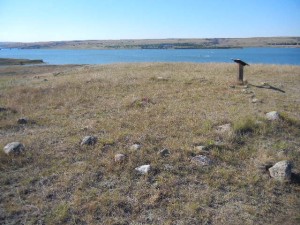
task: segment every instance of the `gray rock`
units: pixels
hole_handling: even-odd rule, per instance
[[[81,144],[82,145],[95,145],[97,141],[97,138],[94,136],[85,136],[82,141]]]
[[[114,158],[115,162],[123,162],[125,160],[126,156],[123,154],[116,154]]]
[[[146,174],[150,171],[151,167],[150,165],[144,165],[140,166],[134,169],[137,171],[142,174]]]
[[[286,160],[278,162],[275,165],[270,168],[269,167],[270,176],[275,179],[279,181],[290,181],[291,179],[291,172],[292,166],[290,162]]]
[[[169,155],[170,155],[170,151],[167,149],[165,148],[161,150],[158,152],[158,155],[162,156],[160,157],[165,157]]]
[[[10,154],[19,154],[25,150],[25,146],[22,143],[18,142],[13,142],[8,144],[3,148],[5,149],[3,149],[5,153],[9,155]]]
[[[137,143],[135,144],[134,144],[130,146],[130,150],[134,151],[139,150],[141,149],[141,145]]]
[[[266,118],[271,121],[278,120],[280,117],[279,113],[276,111],[272,111],[268,113],[266,113]]]
[[[191,159],[191,162],[197,165],[202,166],[208,166],[212,164],[212,160],[206,156],[203,155],[199,155],[194,157]]]
[[[19,118],[17,122],[19,124],[27,124],[28,123],[28,119],[26,118]]]

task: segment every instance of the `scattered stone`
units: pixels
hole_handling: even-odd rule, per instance
[[[199,145],[201,146],[195,146],[194,149],[198,151],[203,151],[207,150],[207,147],[205,146]]]
[[[22,143],[18,142],[13,142],[8,144],[3,148],[5,149],[3,149],[5,153],[9,155],[10,154],[19,154],[25,150],[25,146]]]
[[[19,118],[17,122],[19,124],[27,124],[28,123],[28,119],[26,118]]]
[[[170,151],[167,149],[165,148],[161,150],[158,152],[158,155],[162,156],[160,157],[165,157],[169,155],[170,155]]]
[[[97,141],[97,138],[93,136],[85,136],[82,141],[81,144],[82,145],[95,145]]]
[[[291,172],[292,166],[290,162],[286,160],[278,162],[275,165],[270,168],[269,167],[270,176],[276,180],[281,181],[290,181],[291,179]]]
[[[169,79],[167,78],[161,77],[157,77],[157,80],[167,81]]]
[[[201,145],[199,146],[195,146],[194,149],[195,153],[198,154],[209,154],[209,148],[207,146],[203,146]]]
[[[136,170],[140,173],[142,174],[146,174],[150,171],[151,167],[150,165],[143,165],[134,169]]]
[[[260,101],[256,98],[254,98],[250,101],[253,103],[256,103]]]
[[[48,79],[44,79],[44,81],[48,81]]]
[[[135,144],[134,144],[130,146],[130,150],[135,151],[140,150],[141,149],[141,145],[137,143]]]
[[[115,162],[123,162],[125,160],[126,156],[123,154],[116,154],[114,158]]]
[[[221,125],[217,127],[217,132],[220,133],[230,132],[231,130],[231,124],[228,123],[228,124]]]
[[[271,111],[273,112],[266,113],[266,117],[267,119],[272,121],[277,120],[281,117],[280,116],[278,112],[276,111]]]
[[[208,166],[212,164],[212,160],[206,156],[202,155],[200,155],[193,157],[191,160],[191,162],[197,165],[204,166]]]

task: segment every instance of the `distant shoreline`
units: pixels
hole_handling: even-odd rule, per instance
[[[300,37],[255,37],[253,38],[208,38],[186,39],[183,38],[179,39],[135,39],[113,40],[82,40],[60,41],[34,42],[29,43],[15,42],[0,42],[0,49],[18,48],[19,49],[108,49],[178,49],[229,49],[234,48],[257,47],[285,47],[300,48]]]
[[[29,65],[36,64],[44,64],[44,61],[41,59],[32,60],[28,59],[18,59],[4,58],[0,58],[0,66],[4,66],[17,65],[26,65],[31,64]]]

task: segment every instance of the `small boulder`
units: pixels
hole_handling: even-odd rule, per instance
[[[123,162],[125,160],[126,156],[123,154],[116,154],[114,158],[115,162]]]
[[[5,149],[3,149],[5,153],[9,155],[10,154],[19,154],[25,150],[25,146],[22,143],[18,142],[13,142],[8,144],[3,148]]]
[[[170,151],[167,149],[165,148],[161,150],[158,152],[158,155],[162,156],[160,157],[165,157],[170,155]]]
[[[194,157],[191,159],[191,162],[197,165],[202,166],[208,166],[212,164],[212,160],[206,156],[203,155],[199,155]]]
[[[94,136],[85,136],[82,141],[81,144],[82,145],[95,145],[97,141],[97,138]]]
[[[28,119],[26,118],[19,118],[17,122],[19,124],[27,124],[28,123]]]
[[[146,174],[150,171],[151,167],[150,165],[141,165],[143,166],[136,167],[135,170],[142,174]]]
[[[291,179],[291,172],[292,166],[290,162],[286,160],[278,162],[275,165],[269,168],[270,176],[275,179],[279,181],[290,181]]]
[[[274,120],[278,120],[280,117],[279,113],[276,111],[271,111],[273,112],[266,113],[266,116],[267,120],[274,121]]]
[[[141,144],[136,143],[130,146],[130,150],[135,151],[142,149],[141,148]]]

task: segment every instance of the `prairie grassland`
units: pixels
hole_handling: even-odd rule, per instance
[[[10,156],[0,153],[0,224],[197,224],[299,224],[300,122],[300,66],[252,65],[244,69],[249,88],[235,84],[237,67],[233,64],[151,63],[137,64],[125,64],[88,66],[0,67],[0,107],[6,108],[0,112],[0,148],[13,141],[21,141],[27,150],[19,156]],[[279,183],[270,178],[266,171],[260,171],[260,167],[286,159],[293,162],[293,181],[288,183]],[[191,163],[191,157],[203,153],[213,160],[212,166],[201,167]],[[98,140],[95,146],[81,146],[80,142],[85,135],[96,135]],[[264,118],[265,113],[276,110],[282,115],[280,121],[270,122]],[[139,174],[133,169],[144,164],[151,164],[151,172],[145,175]],[[216,126],[231,123],[232,132],[224,134],[216,132]],[[126,161],[116,164],[113,156],[118,153],[126,154]],[[161,157],[156,153],[163,148],[169,149],[171,154],[167,157]],[[30,121],[24,125],[16,123],[20,117],[27,117]],[[129,150],[133,143],[141,143],[141,149],[136,151]],[[259,88],[262,81],[277,89]],[[196,149],[196,145],[206,145],[208,150],[203,152]],[[253,98],[259,99],[256,103],[252,103]]]

